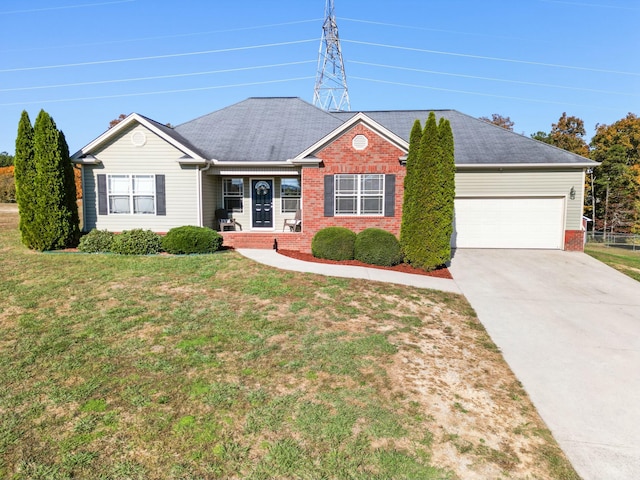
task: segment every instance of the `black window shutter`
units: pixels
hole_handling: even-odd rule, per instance
[[[98,174],[97,177],[98,201],[98,215],[108,215],[107,198],[107,189],[106,174]]]
[[[384,207],[385,217],[395,217],[395,191],[396,175],[392,174],[387,174],[389,175],[385,175],[385,192]]]
[[[165,182],[165,175],[155,175],[156,191],[156,214],[160,216],[166,216],[166,205]]]
[[[334,217],[334,175],[324,175],[324,217]]]

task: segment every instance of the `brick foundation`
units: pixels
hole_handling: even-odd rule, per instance
[[[584,251],[584,239],[585,231],[581,230],[566,230],[564,238],[564,251]]]

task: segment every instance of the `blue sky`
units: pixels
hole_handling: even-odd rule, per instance
[[[41,108],[49,112],[65,134],[72,153],[100,135],[119,114],[136,112],[158,121],[176,125],[253,96],[297,96],[312,103],[325,0],[235,1],[219,0],[4,0],[0,6],[0,151],[14,152],[17,125],[22,110],[27,110],[33,122]],[[564,111],[584,119],[589,141],[597,124],[610,124],[632,112],[640,115],[640,2],[636,0],[421,0],[334,0],[352,110],[454,109],[476,117],[498,113],[515,121],[514,131],[528,135],[540,130],[548,132]]]

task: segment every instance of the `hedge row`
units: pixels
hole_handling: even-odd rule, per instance
[[[222,236],[215,231],[206,227],[184,226],[172,229],[163,237],[149,230],[135,229],[116,234],[103,230],[94,229],[80,239],[78,250],[87,253],[113,253],[125,255],[145,255],[156,254],[163,251],[173,254],[196,254],[213,253],[222,247]]]
[[[384,266],[392,266],[403,262],[403,258],[398,239],[391,233],[381,229],[373,228],[366,229],[357,234],[344,227],[327,227],[317,232],[312,240],[312,254],[318,258],[334,260],[357,260],[369,264]]]

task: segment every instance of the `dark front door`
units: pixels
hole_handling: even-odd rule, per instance
[[[252,228],[273,228],[273,180],[252,180],[252,207],[253,211],[252,220]]]

